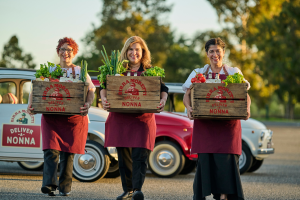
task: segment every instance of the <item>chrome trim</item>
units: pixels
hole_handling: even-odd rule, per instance
[[[260,149],[258,150],[258,154],[274,154],[275,150],[274,148],[268,148],[266,149]]]

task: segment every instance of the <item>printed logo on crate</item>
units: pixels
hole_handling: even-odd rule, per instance
[[[216,87],[215,87],[208,92],[206,96],[206,102],[210,102],[212,103],[211,105],[210,114],[228,114],[227,103],[234,103],[233,97],[233,93],[226,87],[220,86]],[[230,100],[227,100],[226,96],[224,96],[225,91],[229,96],[229,97],[233,99]]]
[[[30,115],[25,109],[20,109],[13,113],[13,114],[10,119],[10,123],[8,124],[3,124],[2,131],[2,141],[1,146],[12,147],[29,147],[40,148],[41,134],[40,126],[34,124],[35,122],[35,117],[34,115]]]
[[[65,112],[65,107],[61,105],[64,105],[63,96],[68,97],[65,99],[69,101],[71,100],[70,96],[70,92],[69,91],[64,85],[60,84],[53,84],[48,87],[45,88],[43,93],[43,97],[42,99],[47,101],[48,102],[48,106],[46,106],[46,111],[59,112]]]
[[[128,102],[122,102],[122,106],[129,107],[141,107],[141,102],[133,102],[140,100],[141,97],[139,96],[146,96],[147,94],[147,90],[144,84],[140,80],[132,78],[132,79],[122,82],[120,86],[119,85],[119,90],[118,95],[123,95],[124,99]]]

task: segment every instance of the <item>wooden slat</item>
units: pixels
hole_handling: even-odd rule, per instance
[[[193,116],[203,115],[204,116],[209,116],[207,115],[214,116],[224,117],[235,116],[239,116],[243,117],[247,116],[247,104],[246,100],[235,100],[234,103],[230,103],[227,99],[226,103],[218,102],[212,100],[208,102],[206,102],[206,100],[199,99],[195,99],[193,102]]]
[[[160,93],[156,92],[148,92],[142,93],[144,92],[139,92],[139,95],[131,95],[127,93],[123,93],[120,95],[119,96],[119,91],[111,91],[107,92],[107,99],[112,100],[117,100],[136,101],[153,100],[161,101],[160,100]],[[145,94],[147,95],[144,95]]]
[[[138,111],[139,110],[157,110],[157,108],[160,104],[160,101],[123,101],[115,100],[111,100],[109,101],[111,109],[110,111],[112,112],[112,109],[125,109]],[[119,111],[114,111],[117,112]]]
[[[110,91],[115,90],[120,91],[118,90],[124,91],[130,87],[130,83],[135,83],[135,88],[139,90],[140,91],[160,91],[161,81],[161,77],[155,77],[135,76],[107,76],[107,90]]]
[[[195,83],[190,87],[192,88],[196,91],[193,96],[194,98],[201,99],[213,98],[220,93],[217,92],[221,91],[223,92],[223,96],[225,96],[227,100],[228,99],[246,99],[247,97],[247,85],[246,83],[236,84],[229,84],[226,88],[224,83]]]
[[[33,88],[32,95],[35,96],[49,96],[54,93],[56,88],[60,89],[59,90],[59,92],[62,96],[63,97],[81,97],[83,94],[84,90],[86,90],[88,86],[83,83],[79,83],[59,82],[49,82],[37,81],[33,81]]]
[[[37,113],[45,113],[47,114],[52,112],[59,113],[67,113],[80,114],[80,107],[82,107],[82,105],[74,105],[76,104],[70,105],[63,105],[49,106],[44,103],[35,103],[31,105],[34,109],[34,112]]]
[[[45,97],[38,97],[34,96],[32,102],[33,103],[44,103],[46,105],[78,105],[84,105],[85,102],[83,97],[77,98],[62,98],[62,100],[58,100],[54,99],[51,97],[46,97],[46,99],[43,98]],[[68,100],[69,99],[71,100]]]

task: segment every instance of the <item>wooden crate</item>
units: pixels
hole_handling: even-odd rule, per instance
[[[80,82],[81,83],[63,82],[52,82],[36,81],[32,81],[32,88],[33,86],[32,95],[32,106],[34,109],[34,113],[53,114],[76,115],[81,115],[80,111],[80,107],[82,107],[85,103],[88,90],[88,83]]]
[[[157,106],[161,105],[160,104],[161,77],[156,77],[134,76],[111,76],[107,75],[107,100],[110,104],[109,112],[137,113],[155,113],[159,112]]]
[[[193,83],[191,86],[191,101],[193,110],[192,114],[195,119],[244,119],[247,115],[247,83],[238,84],[238,83],[233,84],[229,84],[226,88],[224,83]]]

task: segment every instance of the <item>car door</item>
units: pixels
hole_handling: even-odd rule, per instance
[[[40,126],[40,121],[41,115],[30,115],[27,111],[28,99],[29,93],[31,86],[31,79],[18,78],[16,77],[10,78],[6,75],[5,79],[0,77],[0,94],[2,98],[2,102],[0,104],[0,135],[1,133],[0,142],[0,159],[3,160],[19,161],[35,159],[43,159],[42,144],[42,138]]]

